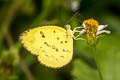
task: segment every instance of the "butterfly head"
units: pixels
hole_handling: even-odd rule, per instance
[[[68,25],[65,25],[66,30],[71,30],[71,26],[67,24]]]
[[[67,34],[67,35],[69,38],[73,38],[73,31],[71,30],[71,26],[67,24],[68,25],[65,25],[66,30]]]

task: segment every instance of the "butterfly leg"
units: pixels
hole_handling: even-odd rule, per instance
[[[74,39],[77,40],[84,40],[86,39],[80,38],[78,38],[74,36]]]
[[[73,29],[73,34],[76,32],[80,32],[80,31],[76,29],[80,29],[84,27],[80,26]]]
[[[73,38],[76,40],[86,40],[82,38],[77,38],[81,35],[74,36],[73,34]]]
[[[87,31],[85,29],[80,30],[82,31],[75,30],[80,28],[81,27],[77,27],[77,28],[73,30],[73,33],[78,32],[80,33],[76,36],[73,35],[74,39],[77,40],[86,40],[82,38],[78,38],[78,37],[86,32]]]
[[[81,27],[77,27],[75,29],[74,27],[73,34],[77,32],[80,34],[75,37],[77,37],[85,33],[86,31],[87,30],[83,29],[80,31],[76,29],[80,29],[84,27],[79,26]]]

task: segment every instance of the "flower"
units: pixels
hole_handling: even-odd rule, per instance
[[[84,20],[82,25],[83,29],[80,31],[79,35],[86,34],[87,39],[87,43],[92,46],[95,46],[97,44],[98,40],[98,36],[104,33],[109,34],[110,34],[110,31],[106,30],[103,29],[105,28],[109,25],[99,25],[98,21],[97,21],[93,19],[87,19],[89,20]]]

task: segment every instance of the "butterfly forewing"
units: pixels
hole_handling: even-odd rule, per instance
[[[46,66],[54,68],[61,67],[65,65],[70,62],[71,58],[72,60],[73,52],[73,40],[71,36],[71,38],[67,36],[66,30],[65,29],[58,26],[44,26],[40,27],[28,30],[22,33],[20,37],[20,40],[24,47],[33,54],[38,55],[38,60],[43,64]]]

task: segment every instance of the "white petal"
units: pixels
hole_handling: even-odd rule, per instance
[[[98,31],[100,31],[107,27],[109,25],[99,25],[98,27]]]
[[[85,29],[86,27],[85,23],[84,22],[82,25]]]
[[[80,31],[80,34],[84,34],[86,31],[87,30],[83,29]]]
[[[107,30],[101,30],[103,31],[99,31],[98,30],[97,35],[103,34],[101,33],[105,33],[110,34],[111,32]]]

